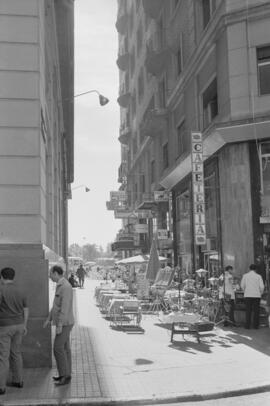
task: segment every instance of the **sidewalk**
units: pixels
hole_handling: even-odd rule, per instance
[[[163,401],[194,401],[270,390],[270,329],[250,330],[239,328],[216,329],[212,332],[202,334],[202,341],[199,345],[194,337],[188,336],[183,339],[181,335],[175,336],[175,344],[170,344],[170,331],[162,326],[156,315],[144,315],[142,322],[143,332],[124,332],[111,329],[108,321],[103,318],[93,298],[95,285],[99,282],[87,279],[85,289],[76,289],[77,325],[73,328],[72,339],[73,361],[73,377],[70,385],[57,388],[52,381],[52,376],[56,374],[55,369],[26,369],[24,375],[25,385],[23,389],[7,388],[7,394],[0,397],[0,405],[71,405],[142,404],[140,405],[159,403]]]

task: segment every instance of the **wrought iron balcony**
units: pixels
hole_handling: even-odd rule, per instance
[[[157,19],[160,13],[160,12],[164,5],[165,1],[163,0],[142,0],[142,4],[146,15],[150,17],[150,18]]]
[[[161,132],[166,128],[167,118],[167,109],[155,108],[153,109],[147,110],[144,116],[141,124],[140,129],[144,136],[154,137]]]
[[[120,69],[124,71],[128,70],[129,68],[130,59],[130,55],[128,52],[118,56],[118,58],[116,62],[119,68]]]

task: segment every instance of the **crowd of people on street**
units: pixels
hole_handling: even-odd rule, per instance
[[[13,268],[6,267],[1,270],[0,275],[1,282],[0,287],[0,395],[5,394],[7,385],[18,388],[23,388],[23,361],[21,351],[22,340],[27,331],[29,312],[26,296],[22,289],[15,283],[15,272]],[[86,273],[81,263],[76,273],[78,283],[73,273],[67,281],[63,268],[57,265],[53,266],[50,271],[50,279],[57,284],[52,308],[43,326],[45,328],[51,325],[55,325],[55,335],[53,349],[58,375],[53,377],[56,386],[68,385],[71,381],[71,360],[70,335],[74,324],[73,305],[73,287],[79,287],[83,289]],[[256,265],[251,264],[247,273],[242,276],[241,287],[244,293],[245,309],[245,329],[259,329],[260,300],[265,288],[262,277],[256,271]],[[221,300],[228,301],[230,305],[228,316],[228,321],[235,325],[234,314],[234,305],[235,295],[233,287],[233,267],[228,264],[220,278],[221,286]],[[11,381],[6,382],[11,369]],[[270,296],[268,295],[268,306],[270,306]]]

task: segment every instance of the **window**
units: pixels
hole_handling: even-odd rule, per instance
[[[142,42],[143,38],[142,31],[142,25],[140,22],[137,32],[137,55],[139,55],[142,47]]]
[[[142,174],[140,176],[140,189],[141,193],[145,193],[146,188],[145,187],[145,176],[146,175]]]
[[[186,150],[185,145],[185,140],[186,130],[185,121],[183,121],[177,128],[177,157],[181,156],[185,151]]]
[[[166,83],[164,78],[159,84],[158,87],[159,107],[161,108],[164,108],[166,104]]]
[[[163,169],[165,169],[169,166],[168,151],[168,143],[166,143],[163,147]]]
[[[151,184],[155,182],[155,160],[152,160],[151,163],[150,172],[150,176]]]
[[[212,15],[214,12],[216,8],[216,0],[202,0],[202,6],[203,24],[203,28],[205,28],[208,24],[210,20]]]
[[[257,49],[257,60],[258,70],[259,90],[259,94],[261,95],[270,94],[270,46],[266,46]]]
[[[207,128],[213,120],[218,114],[218,105],[217,86],[217,82],[216,78],[215,78],[204,92],[202,97],[203,111],[203,129]]]
[[[131,104],[131,112],[133,119],[136,115],[136,93],[134,93],[132,97]]]
[[[142,69],[138,78],[138,97],[140,101],[143,97],[144,93],[144,73],[143,69]]]
[[[137,147],[137,137],[135,136],[132,141],[133,152],[133,156],[135,156],[137,152],[138,148]]]
[[[178,76],[181,74],[183,65],[183,35],[181,32],[178,47],[176,53],[176,75]]]

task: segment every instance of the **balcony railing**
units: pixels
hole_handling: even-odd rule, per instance
[[[150,17],[150,18],[157,19],[164,5],[165,1],[163,0],[142,0],[142,4],[146,15]]]
[[[167,109],[153,108],[155,109],[147,110],[146,112],[140,127],[141,133],[145,136],[154,137],[161,132],[166,128],[167,118]]]

